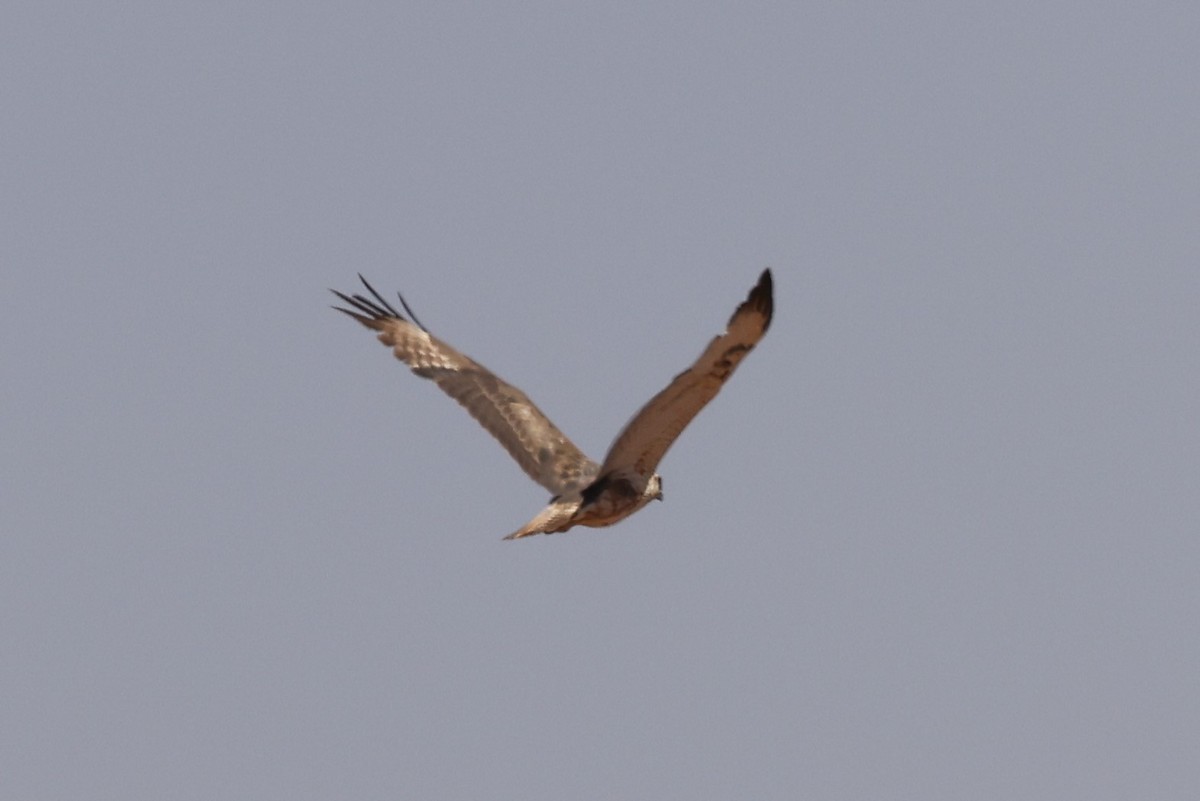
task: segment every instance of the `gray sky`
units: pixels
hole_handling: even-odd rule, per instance
[[[1200,468],[1200,88],[1195,4],[1081,2],[978,4],[478,4],[12,3],[0,15],[0,344],[5,452],[0,465],[0,796],[27,799],[1064,799],[1193,798],[1200,783]],[[380,289],[402,289],[427,326],[524,389],[595,459],[634,410],[697,355],[767,265],[776,273],[776,318],[768,337],[662,463],[667,497],[615,528],[503,543],[547,498],[463,412],[327,305],[363,271]]]

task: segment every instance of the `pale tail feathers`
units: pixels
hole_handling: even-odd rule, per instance
[[[580,501],[578,497],[569,501],[557,500],[553,501],[527,524],[518,530],[504,537],[505,540],[512,540],[536,534],[562,532],[570,528],[572,518],[580,506]]]

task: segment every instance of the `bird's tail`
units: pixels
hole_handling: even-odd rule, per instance
[[[572,501],[554,501],[528,523],[516,531],[504,537],[506,541],[537,534],[563,532],[572,526],[571,520],[579,505],[579,499]]]

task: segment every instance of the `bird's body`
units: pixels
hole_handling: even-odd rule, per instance
[[[574,526],[603,527],[613,525],[639,510],[652,500],[662,500],[661,477],[655,474],[646,479],[640,476],[607,476],[594,482],[583,490],[552,498],[548,506],[525,526],[504,539],[515,539],[533,534],[563,532]]]
[[[555,494],[548,506],[528,523],[505,538],[514,539],[540,533],[559,533],[576,526],[603,527],[619,522],[662,495],[662,481],[655,469],[666,451],[690,421],[707,404],[768,329],[773,313],[773,284],[768,269],[731,318],[725,332],[714,338],[701,356],[649,402],[629,422],[611,446],[602,465],[590,460],[519,390],[429,333],[417,320],[401,296],[401,304],[411,319],[406,319],[362,279],[373,298],[334,293],[355,310],[334,307],[371,329],[415,374],[431,380],[468,410],[505,448],[529,476]]]

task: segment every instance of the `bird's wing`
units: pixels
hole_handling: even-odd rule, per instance
[[[416,375],[432,380],[446,393],[456,400],[490,433],[494,436],[530,477],[556,495],[575,490],[587,485],[596,475],[599,466],[577,448],[536,406],[521,390],[507,383],[484,367],[432,335],[420,324],[401,296],[399,300],[411,320],[398,313],[360,274],[360,279],[374,298],[332,292],[352,308],[333,307],[378,333],[378,340],[393,349],[394,356],[408,365]]]
[[[773,315],[773,283],[770,269],[764,271],[746,299],[733,314],[725,332],[715,337],[693,365],[673,379],[670,384],[641,408],[613,442],[600,469],[600,475],[607,475],[615,471],[630,470],[647,477],[652,475],[661,459],[682,431],[717,393],[742,360],[766,333]]]

